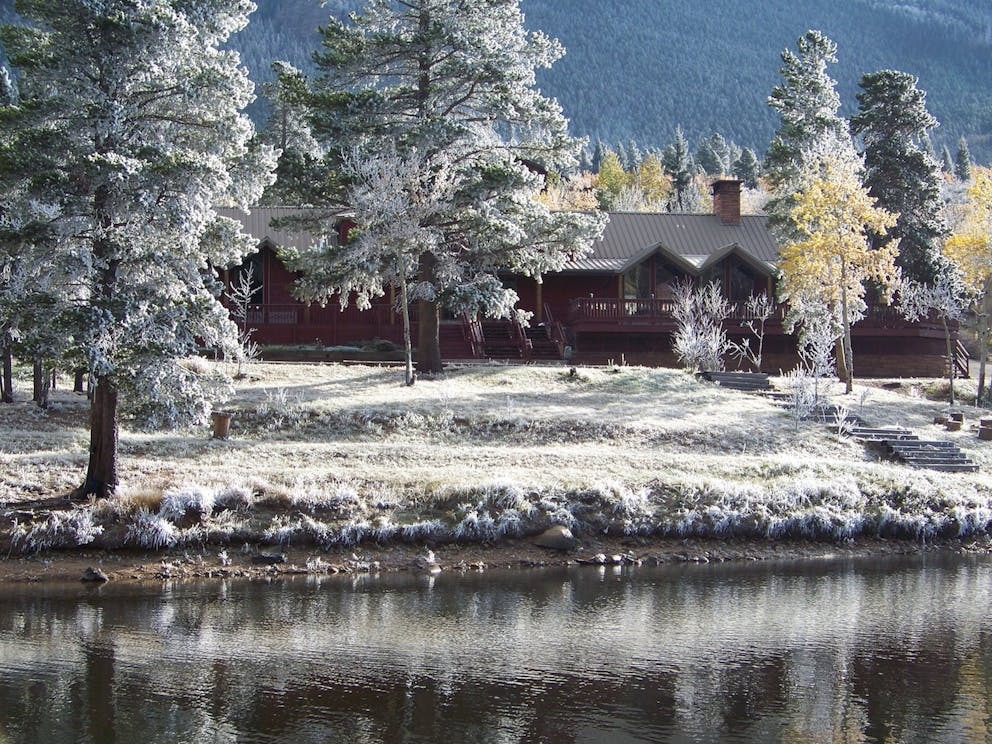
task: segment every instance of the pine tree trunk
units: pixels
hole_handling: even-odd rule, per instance
[[[90,450],[86,478],[82,486],[76,489],[73,496],[104,498],[110,496],[118,485],[117,461],[118,455],[118,427],[117,423],[118,389],[110,376],[97,376],[92,391],[90,415]],[[109,303],[115,298],[120,258],[115,255],[114,247],[108,239],[101,238],[94,241],[93,256],[107,264],[98,274],[98,284],[102,302]],[[107,212],[109,197],[106,187],[100,186],[94,196],[94,211],[100,224],[107,229],[113,222]]]
[[[74,371],[74,380],[73,393],[85,393],[85,380],[87,372],[86,368],[79,368]]]
[[[439,342],[439,308],[436,302],[420,301],[418,305],[419,322],[418,327],[417,369],[420,374],[440,374],[443,370]]]
[[[439,374],[443,371],[440,351],[439,336],[439,307],[436,301],[422,301],[418,303],[419,324],[418,328],[417,371],[422,374]],[[434,283],[436,260],[433,254],[425,253],[420,257],[419,278],[421,282]]]
[[[12,365],[12,353],[9,345],[4,345],[2,352],[2,382],[0,382],[0,402],[5,403],[13,403],[14,399],[13,394]]]
[[[117,460],[118,452],[118,429],[117,422],[118,390],[109,378],[98,378],[95,386],[90,415],[90,448],[88,468],[84,484],[73,493],[75,497],[95,496],[97,498],[105,498],[111,496],[118,484]]]
[[[410,386],[415,383],[415,377],[413,369],[411,334],[411,326],[409,310],[407,284],[405,276],[400,277],[403,330],[405,361],[405,385]]]
[[[48,408],[49,403],[49,399],[51,376],[50,370],[46,370],[42,360],[36,359],[33,366],[33,401],[41,408]]]
[[[843,382],[847,382],[847,367],[846,352],[843,337],[836,339],[835,345],[836,367],[836,372],[839,380]]]

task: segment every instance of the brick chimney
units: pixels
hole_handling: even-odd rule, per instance
[[[730,179],[722,179],[714,182],[712,186],[713,208],[714,214],[720,217],[723,224],[739,224],[741,220],[741,191],[742,181]]]

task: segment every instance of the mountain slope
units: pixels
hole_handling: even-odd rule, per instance
[[[692,141],[715,132],[762,152],[778,123],[765,102],[772,87],[779,82],[780,53],[809,28],[819,28],[838,44],[839,63],[830,70],[839,83],[847,116],[856,109],[857,80],[864,73],[892,67],[919,76],[931,110],[943,124],[934,136],[936,145],[948,144],[953,150],[960,135],[967,136],[975,160],[992,161],[992,4],[987,0],[815,0],[709,0],[702,2],[685,0],[521,0],[528,26],[560,39],[569,52],[564,59],[538,77],[543,91],[559,99],[571,120],[574,133],[614,143],[635,139],[644,146],[668,143],[678,124]],[[329,0],[322,8],[319,0],[256,0],[259,7],[249,27],[234,39],[256,81],[267,79],[272,59],[287,59],[304,68],[317,44],[316,26],[331,13],[339,15],[361,6],[361,0]],[[0,0],[0,17],[9,16],[14,0]]]
[[[838,44],[839,63],[832,68],[848,114],[856,110],[857,81],[862,73],[891,67],[918,75],[932,111],[944,123],[938,138],[953,145],[963,133],[974,139],[972,147],[984,145],[978,135],[992,135],[992,10],[986,2],[873,2],[869,0],[801,0],[755,3],[748,0],[707,0],[706,4],[681,0],[665,3],[612,0],[523,0],[529,24],[561,39],[569,54],[541,78],[543,90],[557,96],[572,120],[574,132],[614,142],[632,137],[644,143],[666,142],[680,122],[691,140],[718,131],[740,143],[764,149],[778,121],[764,103],[773,85],[779,82],[780,53],[809,28],[819,28]]]

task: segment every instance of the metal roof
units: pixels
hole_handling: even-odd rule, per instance
[[[245,231],[259,243],[267,242],[277,247],[290,246],[309,246],[316,242],[313,234],[305,230],[272,229],[271,220],[296,215],[306,214],[308,210],[298,207],[255,207],[249,213],[233,207],[224,207],[216,210],[219,215],[241,222]],[[348,214],[342,210],[326,210],[329,216],[336,217],[344,216]]]
[[[710,214],[638,213],[611,213],[602,238],[593,244],[591,254],[566,265],[566,271],[622,273],[659,250],[668,255],[675,262],[693,273],[699,273],[731,252],[735,252],[757,267],[764,267],[770,274],[778,259],[777,246],[767,227],[767,216],[742,216],[739,224],[725,224],[720,217]]]
[[[610,213],[608,223],[601,239],[595,242],[589,255],[566,264],[562,271],[585,273],[623,273],[659,250],[688,273],[698,274],[733,251],[757,268],[771,274],[778,259],[778,248],[767,227],[767,217],[743,215],[739,224],[727,224],[713,214],[640,213]],[[302,213],[307,210],[296,207],[257,207],[247,213],[235,208],[219,208],[217,213],[241,222],[247,232],[260,243],[268,242],[276,246],[306,246],[314,243],[314,235],[304,230],[275,230],[269,225],[273,219]],[[328,216],[346,216],[349,212],[328,210]]]

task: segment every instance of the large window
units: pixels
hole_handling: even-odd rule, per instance
[[[624,274],[624,295],[625,299],[646,299],[650,298],[652,290],[651,284],[650,261],[645,261]]]
[[[730,301],[738,303],[746,301],[749,297],[755,293],[755,289],[756,283],[754,273],[747,267],[737,260],[730,259],[729,274],[729,287],[728,298]]]

